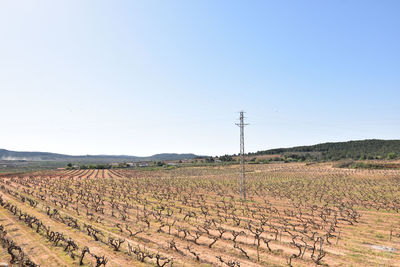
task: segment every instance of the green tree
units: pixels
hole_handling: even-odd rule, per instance
[[[207,163],[213,163],[214,162],[214,158],[212,157],[207,158],[205,159]]]
[[[396,153],[392,152],[387,154],[387,159],[395,159],[397,157]]]
[[[221,161],[227,162],[232,161],[233,161],[233,160],[232,156],[228,155],[224,155],[219,158]]]

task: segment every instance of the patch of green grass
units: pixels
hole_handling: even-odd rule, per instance
[[[384,236],[383,235],[379,233],[380,234],[376,234],[375,237],[380,239],[384,239]]]
[[[352,253],[348,254],[351,258],[357,262],[363,262],[364,256],[362,254],[356,253]]]

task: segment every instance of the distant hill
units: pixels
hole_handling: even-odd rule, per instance
[[[74,156],[54,153],[44,152],[23,152],[11,151],[3,149],[0,149],[0,160],[7,160],[42,161],[60,161],[83,162],[93,163],[98,162],[100,163],[107,162],[138,161],[154,161],[175,160],[192,159],[198,156],[194,154],[183,154],[169,153],[157,154],[152,156],[146,157],[131,156],[123,155],[90,155]]]
[[[328,160],[353,159],[384,159],[388,157],[393,158],[400,156],[400,140],[386,140],[371,139],[367,140],[342,142],[331,142],[308,146],[302,146],[287,148],[282,148],[259,151],[255,153],[249,153],[249,155],[270,155],[279,154],[288,157],[301,159]]]

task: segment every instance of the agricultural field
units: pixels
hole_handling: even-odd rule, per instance
[[[66,170],[43,171],[19,174],[2,174],[0,180],[0,262],[10,262],[17,266],[233,266],[400,266],[400,170],[381,170],[333,168],[333,164],[277,163],[273,164],[256,164],[246,166],[247,188],[247,200],[240,200],[237,183],[239,170],[239,165],[221,166],[183,167],[173,169],[147,170]]]

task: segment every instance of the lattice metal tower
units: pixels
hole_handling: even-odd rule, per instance
[[[239,184],[239,188],[240,196],[242,199],[246,199],[246,184],[245,169],[244,150],[244,127],[249,124],[244,124],[244,111],[240,111],[240,116],[239,121],[236,125],[240,127],[240,169]]]

